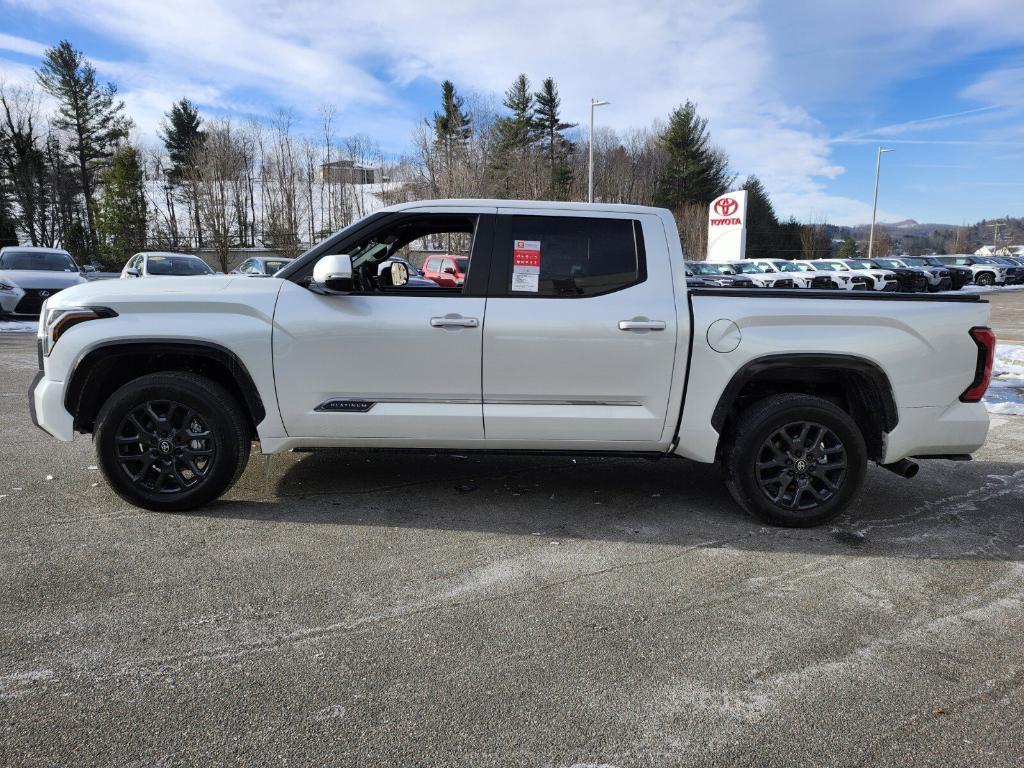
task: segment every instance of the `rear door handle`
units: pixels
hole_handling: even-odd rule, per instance
[[[635,320],[624,320],[618,322],[618,329],[625,331],[662,331],[666,329],[667,325],[664,321]]]
[[[450,314],[443,317],[432,317],[430,320],[430,326],[437,328],[456,327],[469,328],[475,328],[479,326],[479,322],[477,318],[464,317],[457,314]]]

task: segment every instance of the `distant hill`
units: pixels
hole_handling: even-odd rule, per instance
[[[895,222],[879,222],[878,227],[884,228],[894,243],[894,251],[906,253],[924,253],[928,252],[945,253],[952,252],[957,241],[958,230],[963,230],[962,251],[973,252],[982,245],[993,245],[995,230],[991,225],[1000,222],[998,245],[1024,244],[1024,218],[1003,217],[996,219],[990,219],[963,226],[939,223],[921,223],[911,219]],[[831,237],[840,239],[848,235],[860,242],[866,242],[869,235],[870,225],[865,224],[849,227],[829,226]]]

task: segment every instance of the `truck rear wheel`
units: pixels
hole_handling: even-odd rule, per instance
[[[785,394],[770,397],[756,403],[740,416],[722,457],[727,488],[738,503],[751,514],[775,525],[791,527],[809,527],[828,521],[840,513],[855,497],[864,479],[867,460],[863,435],[849,415],[831,402],[809,395]]]
[[[95,441],[100,469],[115,492],[128,503],[154,511],[182,511],[197,508],[217,498],[234,483],[246,466],[251,448],[250,427],[241,406],[222,386],[202,376],[181,372],[148,374],[125,384],[112,394],[96,418]]]

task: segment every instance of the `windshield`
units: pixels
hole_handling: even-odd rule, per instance
[[[973,257],[973,262],[976,264],[987,264],[991,265],[996,263],[994,260],[988,257],[978,256]]]
[[[903,268],[905,265],[898,260],[892,259],[879,258],[874,260],[875,263],[884,267],[892,269],[895,268]]]
[[[77,272],[78,268],[70,255],[60,252],[26,250],[6,250],[0,258],[0,269],[15,270],[28,270],[70,272]]]
[[[803,271],[800,267],[790,262],[773,262],[773,265],[779,270],[783,272],[796,272]]]
[[[700,262],[688,262],[689,266],[694,273],[700,275],[731,275],[735,273],[727,264]]]
[[[866,269],[874,269],[878,268],[877,265],[870,261],[866,260],[847,260],[847,264],[853,269],[865,270]]]
[[[744,274],[762,274],[766,273],[766,269],[758,265],[751,263],[735,263],[731,266],[739,273]]]
[[[200,258],[188,256],[149,256],[147,266],[148,275],[172,276],[213,275],[213,270]]]

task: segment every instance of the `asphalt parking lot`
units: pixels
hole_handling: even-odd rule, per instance
[[[802,532],[766,528],[741,515],[712,468],[678,461],[332,453],[255,457],[229,498],[195,514],[145,513],[123,504],[102,484],[88,439],[58,444],[30,425],[24,394],[36,366],[31,334],[0,335],[0,765],[633,766],[1020,765],[1024,754],[1024,417],[994,417],[992,438],[973,463],[926,462],[913,482],[873,467],[860,503],[832,526]],[[1024,340],[1024,292],[994,304],[999,336]]]

